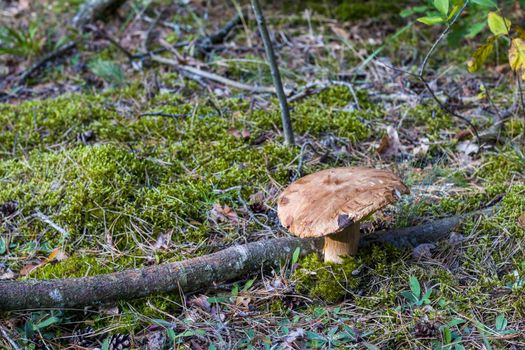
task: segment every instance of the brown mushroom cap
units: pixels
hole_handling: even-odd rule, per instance
[[[327,169],[301,178],[285,188],[278,200],[278,216],[282,224],[292,233],[301,237],[317,237],[329,235],[340,231],[383,207],[396,201],[398,194],[409,193],[408,189],[396,175],[387,170],[353,167]]]

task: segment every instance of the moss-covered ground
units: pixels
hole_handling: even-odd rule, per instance
[[[149,62],[140,73],[126,72],[127,80],[119,85],[100,74],[73,71],[71,61],[58,68],[51,67],[38,78],[46,85],[66,72],[68,83],[82,81],[79,92],[67,92],[40,99],[28,98],[0,104],[0,277],[8,279],[41,279],[89,276],[191,258],[236,244],[288,235],[276,218],[276,197],[295,177],[329,167],[354,165],[388,168],[396,172],[411,189],[411,194],[367,220],[367,228],[404,227],[495,205],[494,214],[466,219],[447,240],[437,242],[427,255],[417,255],[412,248],[399,249],[386,245],[374,245],[345,260],[342,265],[324,264],[317,254],[286,263],[280,269],[256,273],[192,296],[173,293],[78,310],[44,310],[3,314],[0,325],[22,349],[96,348],[113,334],[130,335],[134,349],[520,349],[525,347],[525,232],[520,220],[525,210],[525,149],[522,145],[523,121],[515,117],[506,122],[500,143],[485,142],[476,152],[464,154],[463,145],[476,143],[474,136],[465,141],[465,123],[441,111],[430,99],[419,98],[397,101],[399,84],[421,89],[415,81],[384,78],[381,88],[355,78],[352,85],[335,84],[292,102],[292,119],[298,146],[284,146],[278,103],[272,96],[249,94],[224,87],[214,89]],[[357,47],[339,53],[342,32],[322,24],[329,11],[317,16],[274,20],[284,30],[306,31],[313,22],[328,39],[324,47],[315,46],[302,64],[292,59],[298,52],[286,45],[279,52],[286,83],[301,86],[310,79],[337,78],[337,73],[365,59],[359,50],[374,51],[378,44],[360,40],[355,33],[344,39],[356,42]],[[220,73],[249,84],[272,82],[258,52],[241,58],[211,54],[206,62]],[[382,54],[397,65],[417,45],[423,34],[414,28],[387,43]],[[477,107],[490,105],[479,86],[469,86],[474,124],[482,131],[492,123]],[[389,157],[377,151],[391,125],[398,131],[402,148]],[[108,45],[97,52],[70,58],[87,62],[96,58],[120,62],[123,53]],[[438,61],[466,74],[457,61],[466,55],[463,49],[435,53]],[[343,21],[363,17],[361,3],[345,2],[343,7],[358,6],[359,11],[339,12],[340,25],[350,30]],[[509,106],[510,86],[494,88],[492,102]],[[172,15],[182,23],[197,26],[197,12]],[[397,7],[377,0],[373,11],[398,11]],[[382,65],[371,66],[368,78],[387,75]],[[307,47],[318,39],[300,36],[299,43]],[[244,43],[253,33],[242,31],[234,37]],[[448,86],[466,83],[457,72]],[[54,12],[64,12],[64,1],[54,1]],[[0,333],[0,348],[14,348]],[[170,32],[166,40],[178,41],[180,33]],[[306,73],[303,63],[309,61],[315,73]],[[151,75],[160,88],[152,89]],[[303,147],[308,141],[317,151]],[[367,24],[360,28],[368,35]]]

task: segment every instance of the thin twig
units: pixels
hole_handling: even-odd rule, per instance
[[[286,144],[291,145],[295,144],[294,136],[286,96],[283,87],[281,77],[271,41],[262,11],[258,0],[252,0],[251,2],[252,6],[264,45],[269,65],[270,65],[271,71],[276,93],[278,98],[281,110],[282,124]]]
[[[53,60],[62,56],[67,52],[73,49],[77,45],[75,41],[69,41],[54,51],[46,55],[41,59],[34,64],[28,69],[22,73],[19,79],[20,84],[24,83],[26,79],[27,79],[40,69],[47,63]]]
[[[302,170],[304,161],[306,148],[309,147],[314,153],[318,155],[320,154],[312,143],[308,142],[305,142],[301,147],[299,155],[299,159],[296,173],[292,180],[294,181],[303,175],[303,174]]]
[[[466,8],[470,0],[466,0],[462,7],[447,26],[434,43],[424,58],[419,70],[418,78],[424,85],[426,89],[442,110],[463,121],[471,128],[476,138],[478,143],[482,143],[480,137],[476,127],[472,123],[469,119],[453,111],[440,100],[437,97],[435,93],[428,82],[424,76],[425,69],[431,56],[439,44],[447,35],[451,28],[462,14]]]
[[[139,114],[139,117],[156,116],[165,117],[176,118],[180,118],[188,116],[185,114],[173,114],[161,112],[146,112],[144,113]]]
[[[150,25],[147,31],[146,32],[142,47],[144,52],[148,52],[149,50],[149,46],[153,32],[157,26],[163,13],[161,12],[160,11],[154,20]]]
[[[4,338],[10,343],[13,348],[13,350],[21,350],[18,346],[14,341],[14,340],[10,338],[8,333],[7,332],[4,328],[4,327],[0,325],[0,331],[1,331]]]
[[[177,61],[169,59],[156,55],[152,55],[151,57],[153,61],[173,66],[175,68],[191,75],[195,75],[225,85],[241,90],[246,90],[252,93],[275,93],[275,89],[272,87],[265,87],[253,86],[238,82],[221,76],[214,73],[203,71],[197,68],[192,67],[185,65],[179,64]]]
[[[53,228],[60,233],[63,237],[67,237],[69,236],[69,232],[57,224],[52,221],[48,216],[37,210],[32,216],[38,219],[47,224]]]

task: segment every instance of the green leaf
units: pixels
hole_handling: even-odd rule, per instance
[[[525,70],[525,40],[520,38],[512,39],[511,46],[508,53],[509,61],[511,67],[513,71],[518,72],[521,70]],[[525,78],[525,72],[522,77]]]
[[[7,247],[5,239],[2,237],[0,237],[0,255],[2,255],[6,253],[7,249]]]
[[[455,350],[465,350],[465,347],[463,345],[459,344],[455,344]]]
[[[454,319],[448,323],[449,328],[450,327],[453,327],[464,323],[466,322],[465,320],[458,318],[456,318]]]
[[[458,12],[462,7],[463,6],[455,5],[450,12],[450,13],[447,18],[447,21],[451,20]]]
[[[421,17],[416,20],[427,25],[432,25],[442,23],[445,21],[442,17],[438,16],[424,16],[426,17]]]
[[[479,34],[487,25],[488,24],[484,21],[482,22],[476,23],[470,26],[465,36],[467,38],[473,38]]]
[[[173,342],[176,340],[176,335],[175,331],[171,328],[168,328],[166,331],[166,333],[169,339]]]
[[[411,275],[409,278],[409,285],[412,292],[414,296],[418,299],[420,298],[421,294],[421,288],[420,284],[416,276]]]
[[[294,250],[293,254],[291,263],[293,264],[291,265],[295,265],[298,261],[300,253],[300,247],[298,247]]]
[[[45,320],[34,325],[34,330],[38,330],[43,329],[53,324],[61,322],[59,321],[61,320],[57,317],[49,317],[49,318]]]
[[[442,331],[443,335],[443,339],[446,345],[452,342],[452,334],[451,330],[448,327],[444,327]]]
[[[488,7],[497,8],[497,3],[493,0],[472,0],[472,3],[476,4],[483,7]]]
[[[498,331],[503,331],[507,327],[507,323],[508,323],[504,315],[503,314],[499,314],[496,319],[495,324],[497,332]]]
[[[501,16],[494,12],[489,12],[488,17],[488,24],[490,29],[493,34],[497,36],[500,35],[507,35],[509,34],[509,30],[511,26],[511,21]]]
[[[412,303],[416,303],[418,301],[417,299],[412,292],[406,291],[402,291],[400,294],[406,299],[410,302]]]
[[[477,71],[480,69],[494,49],[494,45],[496,38],[495,36],[492,36],[487,39],[486,43],[477,48],[473,54],[471,59],[467,63],[468,71],[472,73]]]
[[[106,337],[108,338],[105,338],[104,342],[102,343],[101,350],[109,350],[110,348],[110,337]]]
[[[434,0],[433,3],[435,8],[441,13],[443,17],[446,17],[448,13],[449,7],[449,1],[447,0]]]
[[[244,286],[243,289],[244,292],[248,291],[253,285],[253,284],[255,280],[253,279],[251,279],[247,281]]]
[[[365,346],[367,350],[379,350],[379,346],[378,348],[377,346],[367,342],[364,342],[361,344]]]
[[[424,5],[422,6],[416,6],[405,9],[400,12],[400,16],[404,18],[417,13],[424,13],[428,11],[428,7]]]

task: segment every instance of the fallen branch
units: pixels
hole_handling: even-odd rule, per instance
[[[169,59],[156,55],[152,55],[151,58],[154,61],[172,66],[184,73],[188,73],[191,78],[191,75],[198,76],[205,79],[217,82],[221,84],[235,88],[241,90],[246,90],[252,93],[275,93],[275,89],[272,87],[265,87],[253,86],[238,82],[221,76],[214,73],[203,71],[197,68],[181,64],[174,60]]]
[[[179,262],[159,265],[138,269],[132,269],[115,273],[90,277],[47,280],[0,281],[0,310],[6,311],[13,310],[43,308],[66,308],[92,304],[112,302],[121,299],[131,299],[180,289],[185,292],[191,292],[210,287],[217,283],[235,279],[261,269],[261,266],[276,266],[281,261],[289,259],[294,250],[299,246],[304,254],[316,251],[315,242],[311,240],[302,240],[294,238],[282,238],[250,243],[244,245],[234,246],[212,254]]]
[[[217,44],[223,43],[226,38],[229,34],[237,25],[241,23],[241,16],[238,12],[236,15],[221,28],[217,31],[209,35],[203,36],[199,38],[195,42],[195,46],[198,51],[203,54],[208,53],[214,49]]]
[[[66,308],[111,302],[121,299],[132,299],[165,292],[180,290],[187,293],[211,287],[218,283],[236,279],[259,270],[264,267],[278,266],[280,262],[289,258],[296,248],[300,246],[302,255],[319,251],[321,239],[304,239],[287,237],[256,242],[231,247],[212,254],[183,261],[137,269],[133,269],[115,273],[90,277],[46,280],[0,281],[0,310],[4,311],[43,308]],[[465,218],[475,215],[490,215],[495,208],[491,208],[437,220],[433,222],[413,227],[378,232],[363,237],[360,242],[360,246],[367,246],[377,243],[390,243],[398,247],[415,246],[422,243],[443,239]]]
[[[400,248],[405,247],[415,247],[420,244],[425,243],[435,242],[440,240],[446,238],[448,234],[464,220],[469,217],[480,215],[490,216],[496,208],[493,206],[477,211],[469,213],[457,215],[436,220],[428,223],[410,227],[379,231],[363,236],[360,242],[360,246],[364,247],[379,243],[388,243]]]
[[[18,82],[21,84],[27,79],[34,74],[43,67],[49,62],[57,58],[61,57],[66,53],[76,47],[76,41],[70,41],[60,47],[54,51],[48,54],[43,57],[38,61],[32,65],[20,75]]]

